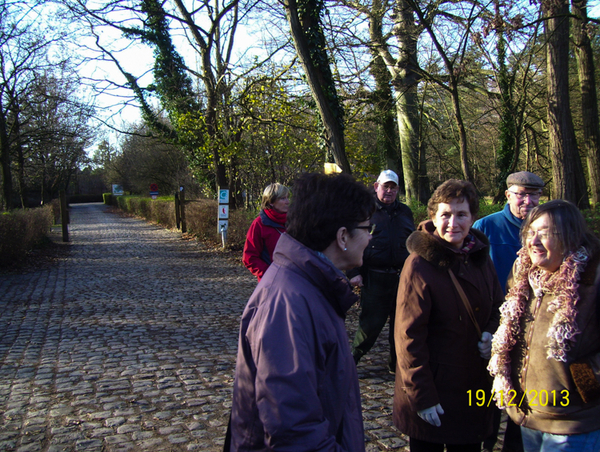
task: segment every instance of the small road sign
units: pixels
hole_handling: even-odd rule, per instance
[[[228,204],[229,202],[229,190],[227,189],[219,189],[219,204]]]
[[[221,219],[228,219],[229,206],[227,205],[219,205],[219,214],[218,218]]]

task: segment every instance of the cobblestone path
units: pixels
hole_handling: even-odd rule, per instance
[[[109,212],[102,204],[71,205],[70,254],[54,265],[20,274],[0,274],[0,451],[221,451],[229,412],[236,353],[239,317],[255,285],[255,279],[243,266],[193,241],[183,241],[179,233]],[[358,364],[368,451],[409,449],[390,421],[394,378],[387,373],[385,331],[371,353]],[[353,308],[347,320],[351,337],[356,327],[358,308]]]

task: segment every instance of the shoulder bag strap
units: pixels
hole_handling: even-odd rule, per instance
[[[476,329],[479,338],[481,338],[482,334],[481,330],[475,318],[475,316],[471,306],[459,282],[455,276],[451,269],[448,269],[449,274],[457,290],[472,321]]]

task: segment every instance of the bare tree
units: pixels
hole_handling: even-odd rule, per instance
[[[15,199],[14,174],[16,173],[21,204],[24,205],[28,187],[25,169],[26,162],[31,165],[42,164],[43,157],[37,144],[31,137],[45,135],[49,140],[43,145],[54,145],[67,138],[60,131],[65,132],[64,128],[75,115],[61,116],[55,105],[60,99],[70,102],[76,100],[71,93],[68,100],[64,100],[57,87],[72,86],[74,66],[69,63],[69,59],[63,56],[61,45],[68,41],[64,28],[58,27],[47,23],[43,4],[20,2],[9,3],[3,2],[0,9],[0,159],[2,170],[2,199],[4,208],[9,209],[16,205]],[[83,128],[79,130],[71,129],[77,137],[86,135]],[[51,116],[54,123],[52,128],[46,127]],[[62,81],[54,83],[58,78]],[[49,101],[55,104],[49,106]]]

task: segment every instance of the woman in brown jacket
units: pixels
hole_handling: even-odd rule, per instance
[[[506,409],[513,421],[521,426],[524,450],[528,452],[551,450],[584,452],[600,450],[600,329],[600,241],[588,231],[583,217],[575,205],[563,200],[553,200],[533,209],[523,224],[521,231],[522,248],[519,252],[508,281],[509,292],[501,309],[501,322],[493,340],[493,349],[489,369],[495,377],[493,387],[498,406]]]
[[[393,420],[398,429],[409,436],[411,452],[444,450],[465,452],[480,451],[482,440],[492,432],[491,386],[486,367],[490,354],[492,333],[497,329],[503,294],[493,264],[489,256],[489,244],[484,234],[471,228],[479,207],[477,194],[471,182],[449,180],[442,184],[433,194],[428,204],[429,221],[422,222],[406,243],[411,253],[404,266],[401,276],[397,300],[395,331],[397,359]]]

